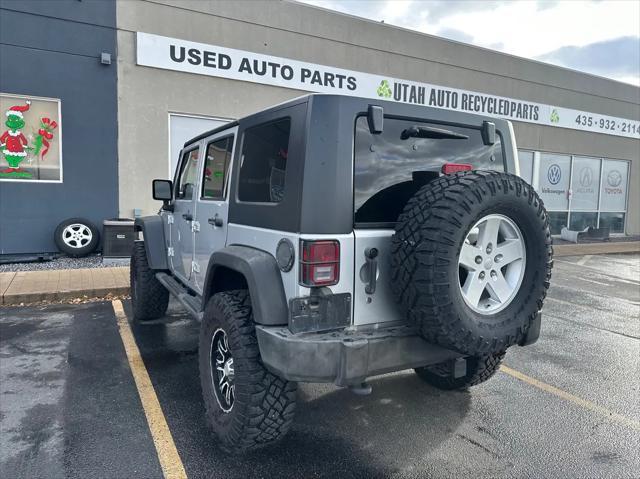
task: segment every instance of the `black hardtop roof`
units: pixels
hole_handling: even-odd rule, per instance
[[[269,107],[203,133],[185,142],[184,147],[188,146],[212,135],[236,126],[247,120],[263,114],[273,112],[296,105],[310,102],[315,103],[319,102],[349,105],[365,113],[369,105],[383,106],[386,114],[402,117],[415,118],[428,117],[450,123],[481,124],[484,119],[495,123],[498,129],[503,130],[507,129],[507,120],[478,114],[407,103],[346,95],[317,93],[310,93]]]
[[[309,97],[319,94],[308,94],[287,101],[282,103],[271,106],[259,111],[220,126],[211,130],[206,131],[199,135],[185,142],[184,147],[186,147],[202,139],[225,130],[239,125],[244,120],[266,112],[270,112],[302,103],[308,102]]]

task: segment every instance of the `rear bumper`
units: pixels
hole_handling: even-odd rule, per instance
[[[331,382],[341,386],[361,383],[368,377],[391,372],[434,364],[464,356],[459,353],[428,343],[419,336],[413,327],[402,326],[366,331],[352,331],[348,330],[320,333],[292,334],[286,326],[273,327],[256,325],[256,331],[262,360],[266,367],[275,374],[289,380],[303,382]]]

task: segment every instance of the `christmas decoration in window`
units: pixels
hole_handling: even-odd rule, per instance
[[[62,163],[60,101],[56,99],[50,99],[0,93],[0,116],[3,123],[0,127],[0,181],[21,181],[62,182]]]

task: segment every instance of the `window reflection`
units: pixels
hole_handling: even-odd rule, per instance
[[[458,126],[432,124],[411,120],[404,120],[385,118],[383,133],[375,135],[370,134],[366,117],[359,117],[356,122],[354,187],[355,223],[394,223],[406,201],[421,185],[429,179],[429,174],[437,176],[444,163],[468,163],[473,165],[474,169],[487,169],[505,171],[500,136],[496,137],[496,144],[489,146],[483,143],[480,130]],[[467,139],[435,138],[409,138],[402,141],[401,136],[403,131],[414,126],[444,129],[462,135],[467,135]]]

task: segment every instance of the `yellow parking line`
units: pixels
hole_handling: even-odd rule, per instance
[[[184,467],[177,450],[163,412],[131,330],[120,300],[113,300],[112,304],[127,357],[142,404],[165,479],[186,479],[187,477]]]
[[[626,426],[633,429],[640,431],[640,422],[631,419],[611,411],[603,407],[569,393],[551,385],[547,384],[504,365],[500,366],[501,371],[509,375],[537,388],[580,406],[585,409],[598,414],[612,421]]]

